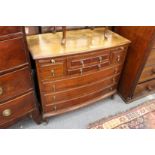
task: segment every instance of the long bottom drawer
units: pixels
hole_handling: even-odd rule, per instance
[[[62,102],[58,104],[46,105],[44,107],[44,116],[45,118],[48,114],[46,116],[46,113],[50,113],[49,115],[51,116],[57,114],[67,111],[69,111],[73,109],[77,109],[76,108],[84,106],[89,104],[93,101],[94,102],[98,100],[98,98],[102,98],[112,95],[110,94],[114,94],[116,91],[116,89],[117,85],[114,85],[110,86],[101,90],[99,90],[95,92],[82,96],[78,98],[74,98],[74,99]]]
[[[30,92],[26,94],[9,101],[5,102],[2,104],[0,104],[0,126],[2,126],[4,124],[19,118],[33,111],[35,107],[34,94],[33,92]]]

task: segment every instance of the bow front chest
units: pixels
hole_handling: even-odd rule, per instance
[[[130,41],[108,30],[109,37],[105,40],[103,33],[105,28],[97,28],[93,30],[85,30],[67,31],[66,45],[61,45],[62,32],[37,35],[27,37],[29,49],[36,64],[37,76],[40,91],[42,112],[44,118],[45,118],[69,111],[85,106],[89,104],[107,97],[112,96],[116,93],[117,86],[125,58],[127,49]]]

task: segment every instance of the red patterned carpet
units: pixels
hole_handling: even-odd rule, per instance
[[[136,107],[132,109],[122,113],[118,114],[114,116],[111,116],[107,118],[104,118],[100,120],[90,124],[88,128],[93,129],[154,129],[155,127],[155,100],[150,100],[150,101],[143,103],[143,104]]]

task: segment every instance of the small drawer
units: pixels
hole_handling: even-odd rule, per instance
[[[12,34],[13,33],[17,33],[22,31],[22,27],[20,26],[0,26],[0,36]]]
[[[35,107],[35,103],[34,96],[33,92],[30,92],[26,94],[9,101],[5,102],[2,104],[0,104],[0,126],[1,126],[6,123],[8,123],[8,122],[21,117],[33,111]]]
[[[4,101],[9,99],[20,95],[27,91],[31,90],[32,88],[32,81],[30,72],[28,67],[18,70],[15,71],[7,74],[5,74],[1,76],[0,77],[0,104]]]
[[[139,82],[142,82],[155,78],[155,65],[151,66],[149,66],[145,67],[140,77]]]
[[[151,93],[155,91],[155,80],[150,80],[152,81],[148,81],[144,83],[138,84],[135,90],[134,95],[135,97],[139,96],[143,96],[143,95]]]
[[[23,38],[18,38],[14,39],[8,40],[1,42],[0,43],[0,73],[4,71],[5,70],[12,69],[19,66],[23,65],[28,64],[27,59],[26,53],[24,45],[24,41]]]
[[[85,67],[77,69],[72,69],[68,70],[68,75],[76,75],[74,74],[82,75],[86,73],[89,73],[91,71],[95,71],[103,69],[106,67],[108,67],[110,64],[110,62],[108,61],[98,64],[94,65],[92,65],[88,67]]]
[[[124,51],[115,51],[111,53],[112,57],[111,55],[111,63],[115,64],[119,64],[124,63],[125,58],[126,54],[126,52]]]
[[[62,64],[52,65],[48,64],[50,65],[42,65],[39,69],[40,76],[42,80],[52,80],[53,79],[54,80],[56,78],[61,77],[65,74],[64,71],[64,65]]]
[[[114,67],[111,67],[104,70],[101,70],[97,72],[93,72],[92,74],[92,72],[89,74],[85,74],[81,76],[81,75],[64,79],[55,81],[45,81],[41,83],[42,87],[42,91],[45,93],[49,93],[62,91],[73,88],[81,86],[98,81],[102,79],[103,79],[120,74],[122,66],[118,66]]]
[[[49,65],[55,65],[64,64],[65,62],[65,58],[58,57],[60,58],[53,58],[41,59],[37,61],[40,66]]]
[[[106,51],[102,50],[101,51],[97,51],[90,53],[84,54],[86,53],[79,55],[69,56],[67,59],[67,65],[69,69],[73,69],[92,66],[93,65],[103,63],[109,61],[110,57],[110,50]]]

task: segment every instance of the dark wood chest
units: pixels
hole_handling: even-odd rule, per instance
[[[29,37],[27,38],[30,51],[35,61],[36,65],[37,74],[40,91],[42,111],[43,118],[45,118],[59,114],[79,108],[95,102],[104,98],[114,95],[116,92],[119,79],[125,59],[126,53],[128,47],[129,41],[122,37],[112,33],[112,39],[108,40],[104,40],[102,30],[94,30],[93,34],[91,30],[79,30],[77,31],[67,32],[66,45],[60,45],[62,33],[61,32],[54,34],[41,34],[43,35]]]
[[[23,27],[19,26],[1,26],[0,29],[0,128],[4,128],[9,126],[16,122],[18,120],[25,116],[29,116],[31,115],[37,122],[36,116],[38,113],[36,102],[36,99],[34,93],[33,81],[30,66],[29,60],[29,56],[27,51],[27,47]]]
[[[131,40],[132,42],[129,48],[124,67],[119,86],[119,93],[126,102],[128,102],[141,97],[151,94],[155,92],[155,27],[143,26],[135,26],[133,27],[117,27],[116,26],[115,31],[125,37]]]

